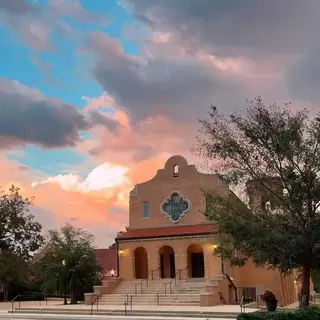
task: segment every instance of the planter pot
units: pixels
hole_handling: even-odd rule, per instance
[[[273,301],[275,300],[271,301],[266,301],[265,304],[266,302],[266,307],[269,312],[273,312],[276,311],[277,307],[278,300],[277,302],[277,300]]]

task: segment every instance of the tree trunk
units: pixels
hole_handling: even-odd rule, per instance
[[[310,265],[306,264],[304,264],[302,270],[302,284],[300,298],[299,306],[300,308],[307,307],[309,306],[310,290],[310,283],[311,273],[311,269]]]
[[[64,294],[64,305],[67,305],[67,295],[65,291]]]
[[[9,293],[9,286],[7,285],[3,285],[4,295],[4,301],[8,301]]]
[[[71,304],[77,304],[77,297],[74,291],[72,292],[71,293]]]

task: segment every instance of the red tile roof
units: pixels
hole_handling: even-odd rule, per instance
[[[199,235],[208,235],[213,234],[213,226],[210,224],[203,225],[181,226],[146,229],[130,230],[120,235],[117,239],[118,240],[141,239],[155,238],[168,237],[182,236]]]
[[[116,271],[117,269],[117,250],[115,249],[95,249],[97,261],[101,264],[103,268],[105,273],[109,272],[112,269]]]

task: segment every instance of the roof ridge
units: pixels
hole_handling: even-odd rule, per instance
[[[170,237],[190,235],[200,235],[211,234],[214,232],[212,224],[206,224],[190,225],[155,228],[142,229],[130,230],[122,234],[116,238],[117,240],[126,239],[140,239],[151,238],[166,237]]]

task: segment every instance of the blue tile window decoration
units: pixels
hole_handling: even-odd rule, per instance
[[[162,203],[161,207],[161,211],[164,213],[167,218],[170,218],[173,223],[178,223],[187,212],[190,211],[191,206],[191,202],[183,197],[177,192],[173,192],[170,196],[166,201]]]

